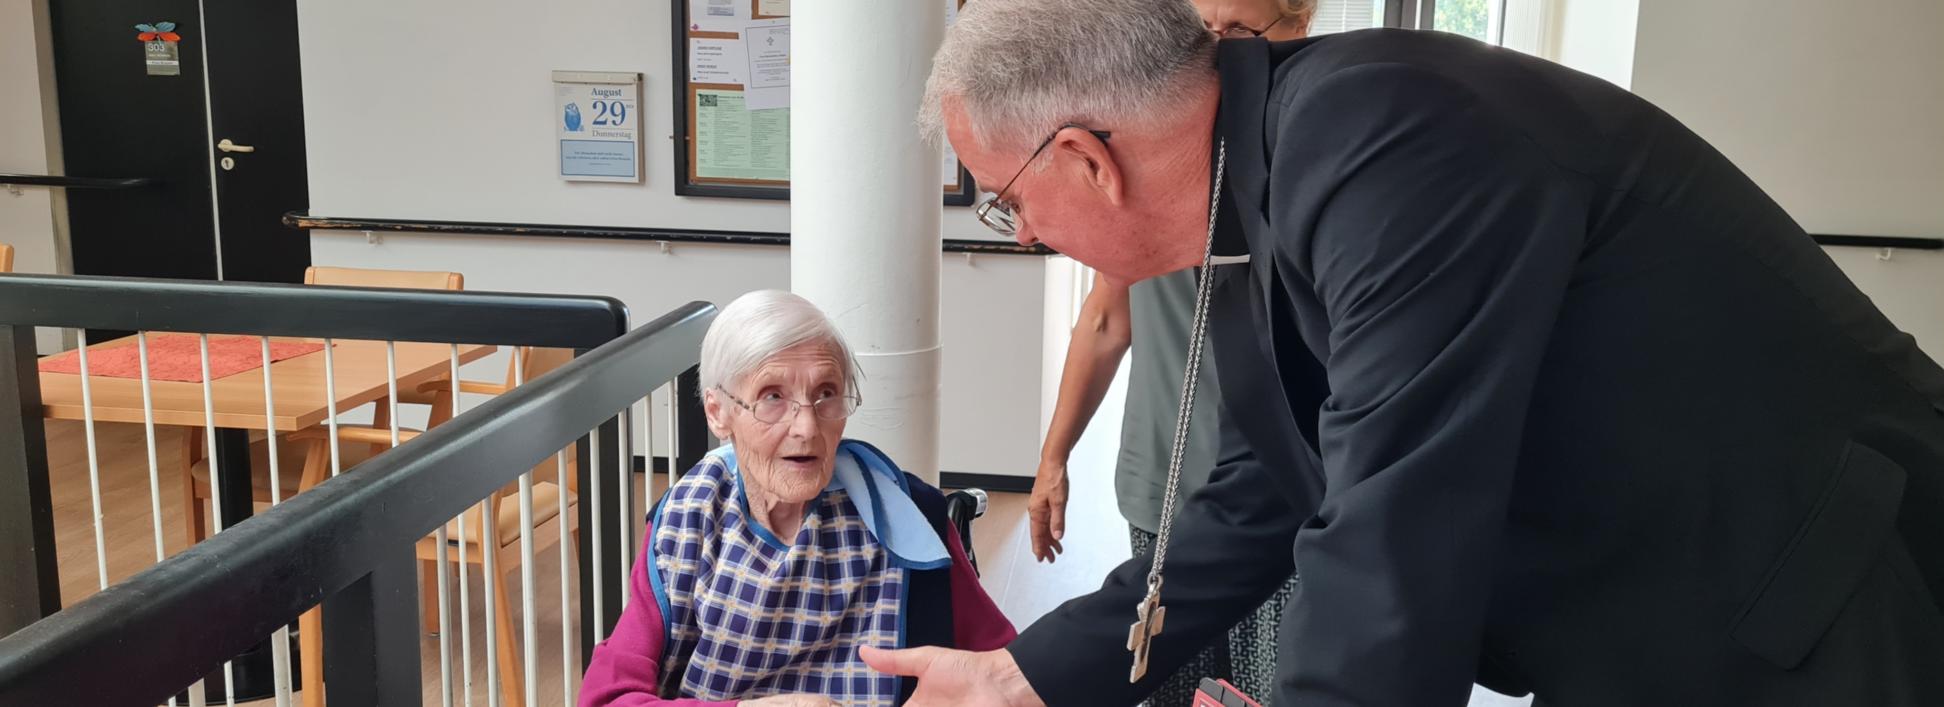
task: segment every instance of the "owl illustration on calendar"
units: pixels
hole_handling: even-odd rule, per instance
[[[573,102],[569,102],[566,106],[563,119],[565,130],[569,132],[580,132],[582,129],[582,118],[577,103]]]

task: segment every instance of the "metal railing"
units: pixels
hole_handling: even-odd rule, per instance
[[[476,545],[484,568],[486,703],[552,703],[538,694],[535,558],[536,470],[554,470],[552,521],[560,540],[561,674],[560,701],[571,704],[581,664],[621,613],[643,500],[633,481],[634,442],[652,459],[653,393],[667,387],[678,414],[666,417],[671,470],[690,467],[705,450],[693,368],[714,307],[689,304],[629,332],[624,307],[607,298],[18,275],[0,276],[0,568],[0,705],[165,703],[218,671],[232,683],[229,661],[269,642],[279,704],[290,702],[289,626],[322,605],[323,681],[333,704],[418,706],[422,700],[419,592],[436,593],[438,691],[442,705],[474,703],[466,550]],[[34,326],[136,331],[155,545],[161,555],[163,526],[149,356],[150,331],[197,334],[208,481],[218,533],[115,584],[108,581],[96,433],[103,383],[82,354],[79,374],[101,591],[63,609],[55,553],[43,406],[32,340]],[[384,345],[386,423],[381,430],[341,424],[336,389],[322,395],[332,408],[322,424],[333,476],[291,496],[277,488],[278,431],[271,336],[321,339],[325,388],[338,381],[333,343],[354,340]],[[253,484],[247,414],[225,409],[220,421],[210,373],[210,334],[255,336],[263,353],[257,370],[228,377],[262,380],[260,418],[270,450],[270,509],[253,515]],[[425,341],[450,346],[450,420],[415,434],[399,427],[399,347]],[[518,644],[493,619],[513,598],[494,588],[506,569],[494,566],[500,550],[464,538],[469,526],[482,536],[512,516],[485,502],[517,483],[521,633]],[[462,410],[459,344],[514,347],[513,385],[471,410]],[[523,380],[522,347],[570,349],[580,354],[532,382]],[[459,667],[453,668],[449,550],[458,552]],[[568,526],[576,524],[579,593],[568,596]],[[338,458],[348,442],[387,448],[355,467]],[[428,536],[436,553],[437,581],[417,582]],[[321,704],[323,694],[302,694],[306,704]],[[577,626],[579,651],[568,649]]]

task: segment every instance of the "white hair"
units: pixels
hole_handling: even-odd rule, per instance
[[[1002,143],[1023,151],[1068,121],[1100,129],[1159,118],[1175,111],[1197,86],[1213,75],[1215,39],[1188,0],[972,0],[958,16],[935,57],[918,123],[924,139],[935,144],[943,132],[942,104],[951,99],[969,115],[975,138],[983,147]]]
[[[846,394],[856,395],[860,371],[851,350],[834,323],[816,306],[798,295],[778,290],[760,290],[741,295],[722,310],[711,325],[702,342],[699,365],[700,387],[705,391],[716,387],[733,388],[775,354],[806,344],[820,344],[827,347],[840,359],[845,370]]]

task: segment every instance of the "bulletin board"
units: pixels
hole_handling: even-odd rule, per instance
[[[789,199],[790,159],[789,16],[791,0],[674,0],[673,7],[674,86],[675,188],[676,195],[784,200]],[[947,145],[938,168],[944,205],[969,206],[974,202],[978,186]],[[946,4],[948,26],[965,0],[932,0]]]

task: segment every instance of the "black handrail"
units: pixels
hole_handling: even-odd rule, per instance
[[[339,230],[534,237],[556,237],[729,245],[773,246],[786,247],[791,243],[789,234],[774,232],[709,230],[653,227],[621,227],[554,224],[392,219],[318,216],[292,211],[283,216],[283,225],[302,230]],[[948,238],[941,241],[941,252],[961,254],[1050,256],[1056,253],[1042,245],[1023,246],[1013,242]]]
[[[672,379],[694,365],[714,307],[694,302],[649,323],[358,467],[76,604],[0,640],[0,704],[157,704],[324,600],[332,623],[327,671],[352,662],[365,678],[333,681],[333,697],[361,704],[417,703],[419,691],[412,547],[423,536],[646,395],[656,382]],[[0,323],[53,316],[7,296],[18,284],[0,277]],[[370,291],[343,289],[324,295],[340,307],[359,308],[369,304]],[[363,620],[367,635],[341,635],[335,628],[346,614]],[[48,311],[67,311],[75,298],[68,297]],[[206,315],[197,329],[223,328]],[[148,288],[168,292],[171,288],[150,282]],[[599,298],[562,298],[596,304]]]
[[[600,345],[627,331],[626,305],[607,297],[370,288],[30,274],[0,275],[0,326],[33,326],[411,341],[450,342],[584,349]]]
[[[1820,245],[1830,246],[1884,248],[1900,248],[1924,250],[1935,250],[1944,249],[1944,238],[1864,235],[1811,234],[1812,239]]]
[[[128,178],[98,178],[52,175],[0,174],[0,185],[63,188],[120,189],[140,187],[158,183],[157,179],[144,177]]]

